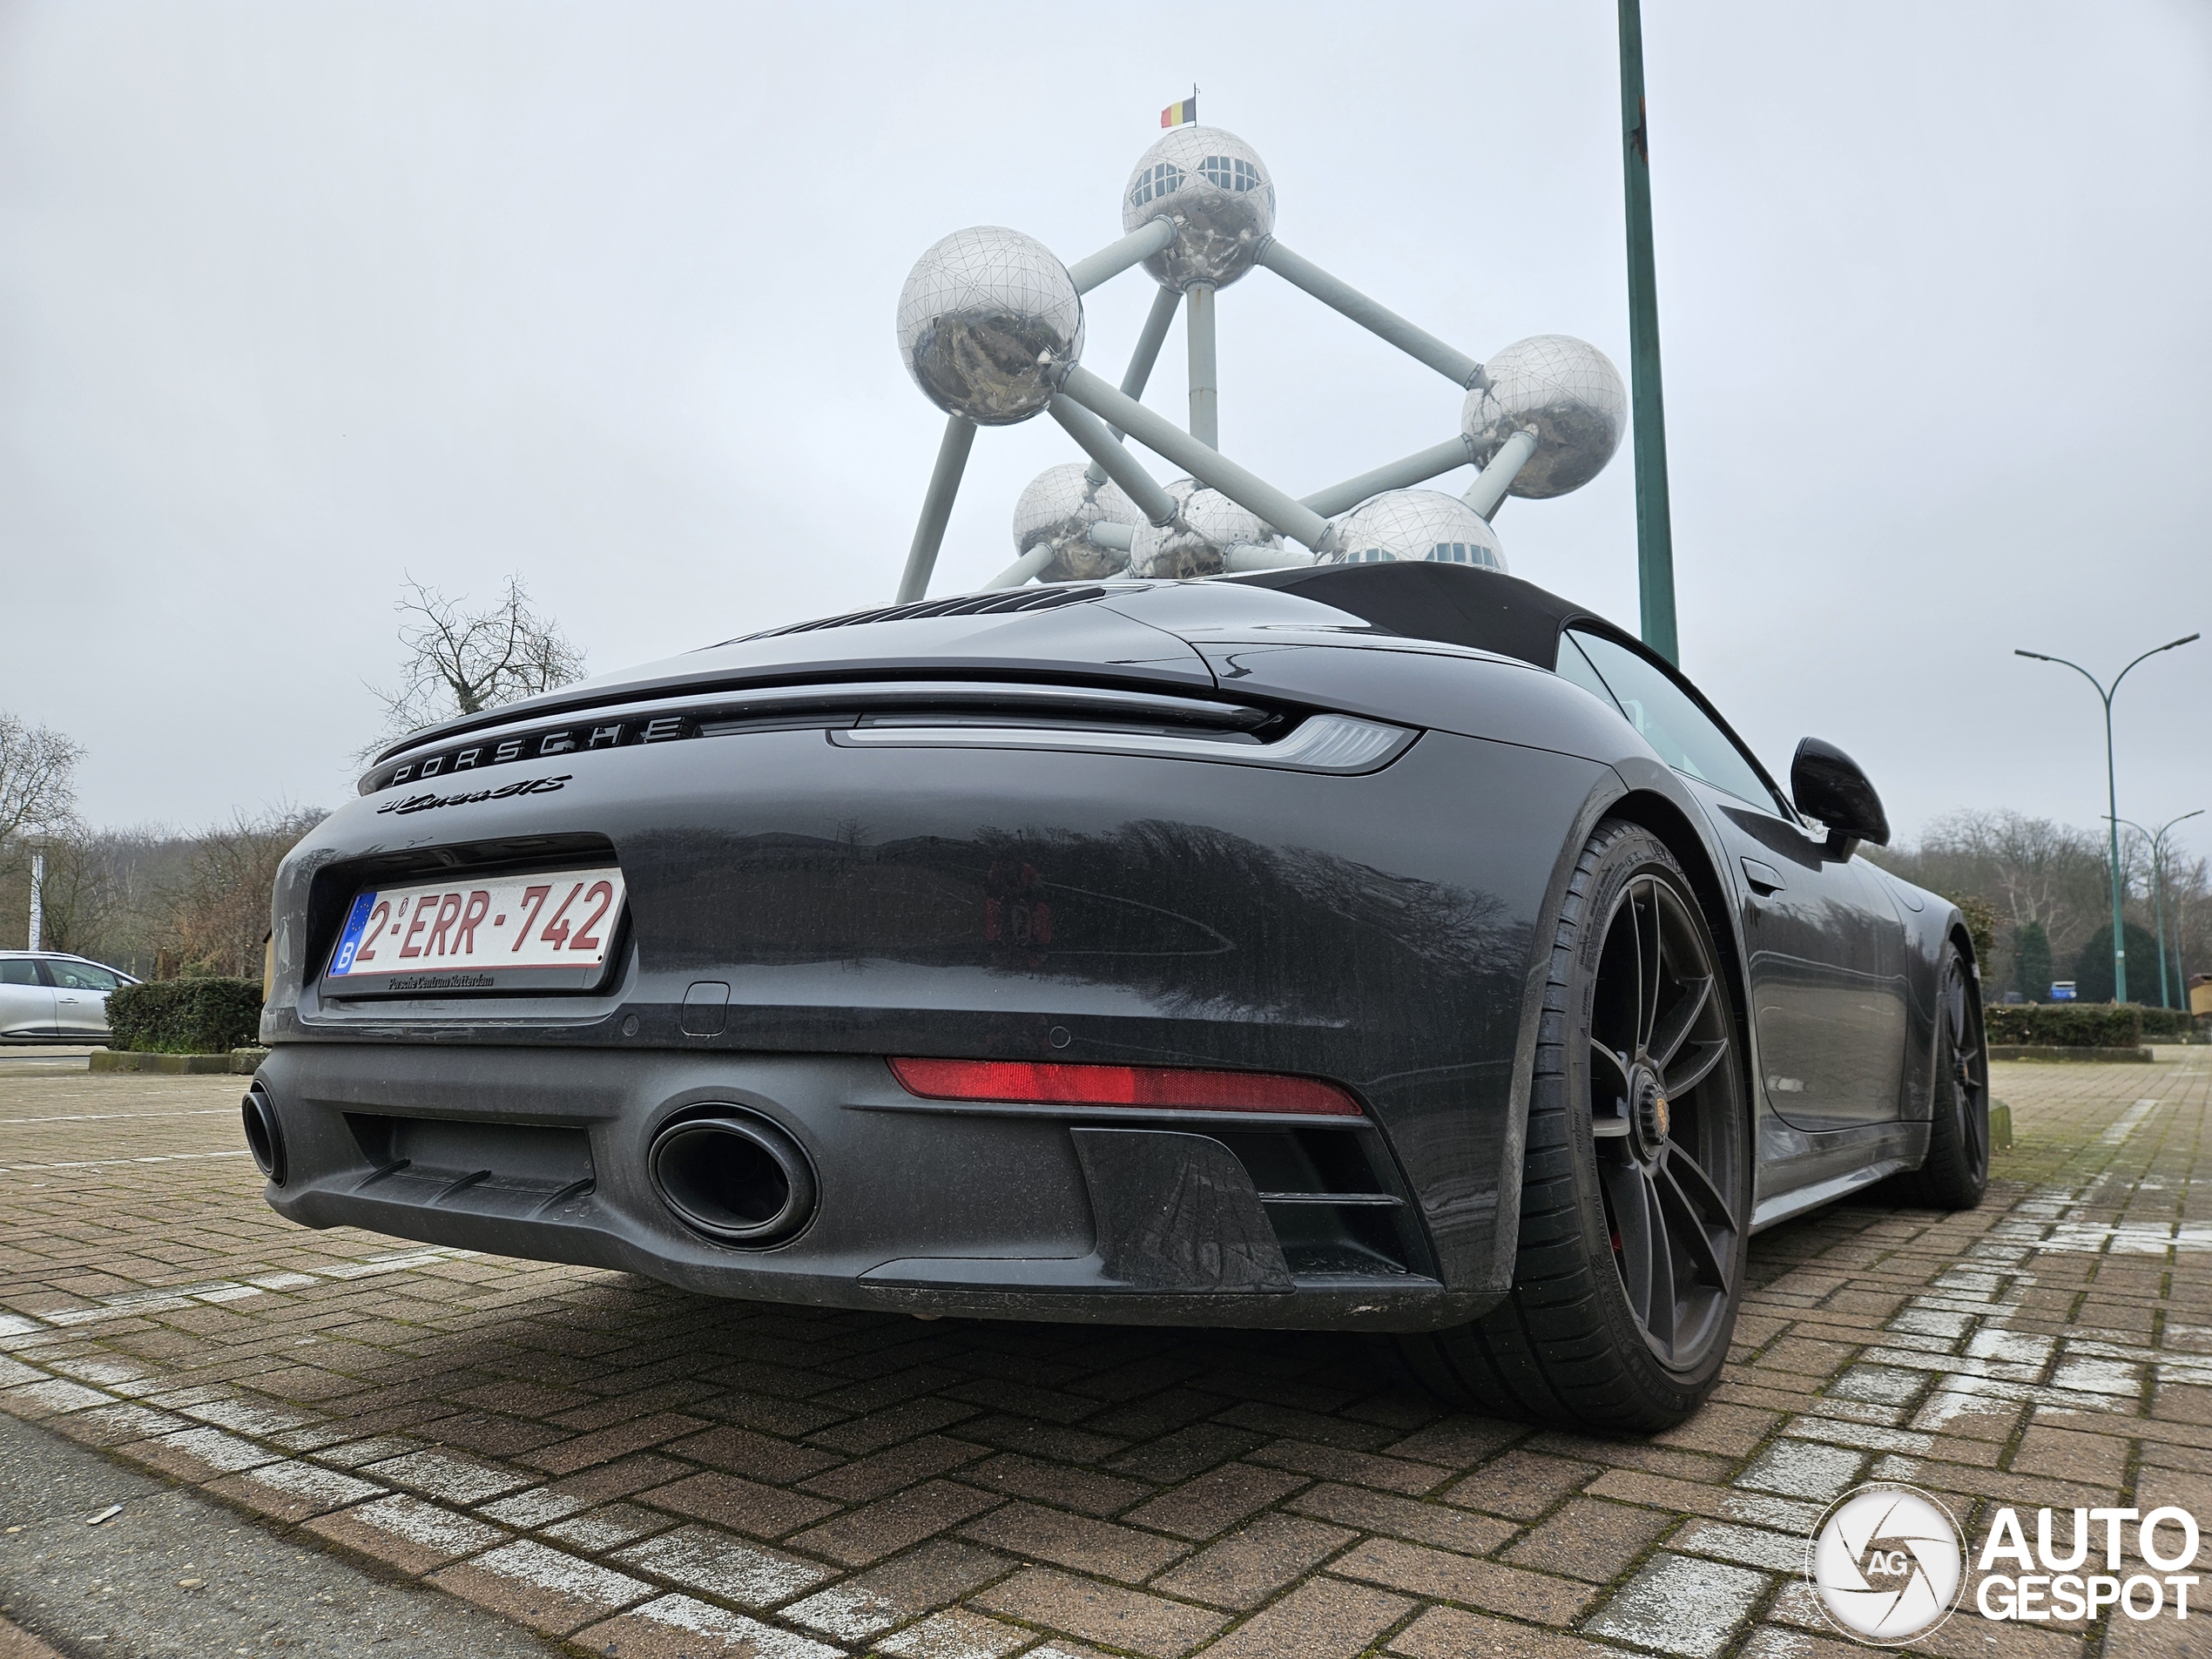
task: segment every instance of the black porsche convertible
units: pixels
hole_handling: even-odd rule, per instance
[[[1427,1382],[1480,1407],[1625,1432],[1671,1425],[1706,1397],[1729,1347],[1751,1233],[1892,1177],[1933,1206],[1973,1206],[1987,1175],[1986,1065],[1973,944],[1956,909],[1854,855],[1889,834],[1877,792],[1838,748],[1807,738],[1784,792],[1693,685],[1611,623],[1521,579],[1447,563],[1379,563],[1181,582],[1035,587],[879,609],[773,631],[433,728],[388,755],[286,861],[274,894],[274,981],[245,1129],[273,1206],[298,1222],[637,1272],[726,1297],[971,1317],[1391,1332]]]

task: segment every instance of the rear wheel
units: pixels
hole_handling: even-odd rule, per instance
[[[1977,985],[1960,950],[1955,942],[1946,946],[1939,984],[1937,1050],[1930,1146],[1921,1170],[1904,1181],[1912,1197],[1930,1206],[1951,1210],[1972,1209],[1979,1204],[1986,1190],[1990,1143],[1987,1059]]]
[[[1500,1307],[1467,1326],[1403,1339],[1407,1358],[1432,1388],[1482,1409],[1617,1432],[1654,1432],[1683,1420],[1711,1393],[1727,1352],[1741,1290],[1750,1205],[1751,1163],[1731,1001],[1707,922],[1681,866],[1658,838],[1636,825],[1608,822],[1594,833],[1580,857],[1557,928],[1532,1086],[1514,1290]]]

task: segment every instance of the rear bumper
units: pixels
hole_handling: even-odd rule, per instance
[[[915,1099],[876,1057],[314,1042],[278,1046],[257,1074],[283,1130],[287,1181],[266,1195],[280,1214],[310,1226],[351,1225],[436,1244],[638,1272],[697,1291],[748,1299],[974,1317],[1277,1328],[1422,1330],[1459,1324],[1488,1309],[1495,1291],[1449,1290],[1440,1279],[1415,1200],[1376,1121],[974,1105]],[[819,1208],[798,1236],[767,1249],[732,1248],[691,1231],[670,1211],[649,1175],[647,1150],[662,1125],[711,1102],[770,1120],[804,1148],[819,1186]]]

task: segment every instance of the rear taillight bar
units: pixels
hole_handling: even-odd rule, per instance
[[[897,1057],[887,1062],[895,1077],[908,1092],[923,1098],[983,1103],[1163,1109],[1208,1111],[1360,1116],[1359,1103],[1337,1085],[1309,1077],[1277,1074],[1182,1068]]]

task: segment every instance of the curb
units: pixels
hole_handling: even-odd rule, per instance
[[[2155,1057],[2149,1047],[2076,1047],[2053,1045],[1991,1045],[1987,1050],[1990,1061],[2051,1061],[2101,1062],[2152,1062]]]
[[[241,1049],[221,1054],[144,1053],[99,1049],[88,1055],[88,1069],[94,1073],[144,1073],[170,1075],[253,1075],[268,1051],[259,1049]]]

